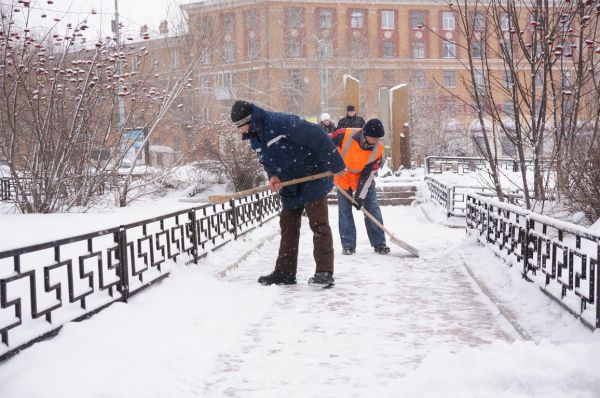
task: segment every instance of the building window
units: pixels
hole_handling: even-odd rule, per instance
[[[210,120],[210,108],[209,106],[205,106],[203,109],[202,114],[204,120]]]
[[[505,60],[511,60],[513,57],[513,53],[512,42],[509,40],[503,40],[499,42],[501,47],[500,57]]]
[[[322,39],[317,42],[317,56],[320,58],[331,58],[333,55],[333,44],[332,40],[328,40]]]
[[[334,76],[334,72],[336,71],[330,70],[326,71],[322,69],[319,73],[320,77],[320,82],[321,86],[325,89],[329,88],[331,84],[330,83],[335,81]]]
[[[417,70],[415,71],[414,72],[414,84],[415,88],[424,88],[426,87],[426,83],[425,72],[422,70]]]
[[[416,59],[421,59],[425,58],[425,42],[420,40],[418,41],[414,41],[412,45],[412,57]]]
[[[301,10],[298,8],[291,8],[287,10],[288,20],[288,27],[296,29],[301,27]]]
[[[455,88],[456,86],[456,74],[454,70],[448,70],[444,71],[444,87],[447,88]]]
[[[207,37],[211,35],[213,30],[211,17],[207,16],[206,16],[202,18],[201,27],[201,32],[203,37]]]
[[[476,39],[472,41],[471,52],[473,54],[473,58],[477,59],[481,59],[484,58],[484,49],[482,41]]]
[[[136,72],[140,71],[141,62],[139,58],[136,56],[135,55],[132,59],[131,66],[132,72]]]
[[[455,29],[455,18],[453,13],[451,12],[443,12],[442,16],[443,24],[443,30],[448,31],[454,31]]]
[[[231,43],[223,45],[224,55],[224,61],[227,62],[231,63],[235,62],[235,46]]]
[[[511,88],[514,84],[513,76],[512,75],[511,71],[507,70],[504,73],[503,86],[506,88]]]
[[[174,68],[179,68],[180,64],[179,53],[177,50],[173,50],[170,55],[171,59],[171,66]]]
[[[425,24],[425,12],[421,11],[416,11],[411,13],[411,28],[414,29],[421,29]]]
[[[535,85],[537,88],[541,88],[543,85],[543,78],[542,74],[538,71],[535,75]]]
[[[505,13],[501,15],[500,23],[500,27],[502,31],[508,31],[512,28],[511,24],[510,15],[506,13]]]
[[[319,13],[319,25],[321,29],[331,29],[333,25],[333,11],[331,10],[320,10]]]
[[[381,28],[384,29],[394,29],[394,20],[395,12],[393,11],[381,11]]]
[[[511,100],[505,100],[503,103],[503,109],[504,113],[510,116],[514,116],[515,112],[514,111],[514,102]]]
[[[229,88],[233,87],[233,74],[230,72],[224,72],[219,75],[219,79],[220,87],[223,88]]]
[[[516,146],[512,141],[511,143],[510,139],[504,134],[500,136],[500,142],[502,149],[503,155],[512,157],[516,157],[517,155],[517,150]]]
[[[474,14],[473,21],[473,29],[476,31],[481,31],[485,30],[486,19],[486,15],[484,13],[478,12]]]
[[[387,40],[383,41],[383,57],[386,58],[394,58],[395,56],[395,43],[392,41]]]
[[[364,12],[360,10],[356,10],[351,12],[351,28],[358,29],[362,29],[364,26]]]
[[[247,12],[246,17],[246,26],[248,30],[252,31],[256,31],[258,28],[258,13],[256,10],[252,10]]]
[[[294,114],[302,113],[302,102],[304,97],[298,94],[304,92],[304,82],[303,78],[302,71],[298,70],[290,70],[290,86],[288,91],[289,93],[289,100],[290,112]]]
[[[302,45],[300,40],[296,39],[292,39],[288,41],[288,57],[295,58],[300,58],[302,55]]]
[[[484,76],[482,72],[480,71],[474,71],[474,84],[476,88],[480,89],[484,88],[485,82]]]
[[[250,60],[254,60],[258,58],[259,56],[259,46],[258,41],[254,38],[249,38],[248,41],[248,59]]]
[[[202,76],[201,79],[201,92],[205,94],[209,93],[210,91],[210,76]]]
[[[456,44],[452,42],[446,41],[444,41],[443,44],[443,55],[442,53],[443,58],[448,59],[452,59],[456,58]]]
[[[232,14],[225,14],[223,18],[223,33],[226,34],[233,34],[234,30],[234,15]]]

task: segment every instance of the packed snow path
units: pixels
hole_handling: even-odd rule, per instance
[[[266,392],[286,394],[304,390],[311,396],[334,397],[343,385],[359,397],[369,396],[371,390],[390,383],[415,367],[430,350],[441,347],[454,351],[465,345],[478,345],[498,340],[512,340],[514,334],[472,287],[472,283],[452,254],[451,247],[465,237],[464,230],[453,230],[428,223],[416,208],[384,208],[384,220],[403,238],[421,250],[421,259],[415,259],[398,247],[391,245],[393,252],[386,256],[375,254],[369,244],[361,217],[354,214],[359,228],[357,254],[349,256],[336,255],[336,288],[329,290],[319,290],[308,286],[306,282],[315,270],[312,256],[312,235],[307,225],[303,229],[297,286],[271,287],[278,292],[271,306],[260,320],[249,325],[241,345],[221,356],[219,369],[207,380],[206,392],[235,396],[255,392],[257,397]],[[277,255],[278,239],[273,239],[254,256],[227,277],[228,281],[244,285],[254,283],[259,274],[269,272]],[[335,238],[338,245],[336,214],[331,215]]]
[[[402,238],[421,250],[421,258],[415,258],[394,245],[388,256],[376,255],[369,246],[361,216],[356,215],[359,239],[356,256],[340,256],[336,208],[330,207],[336,250],[335,289],[314,289],[305,284],[314,271],[311,233],[304,218],[300,247],[298,285],[261,287],[256,282],[257,277],[272,270],[278,251],[277,221],[212,254],[197,266],[179,266],[165,282],[134,298],[129,304],[116,304],[86,322],[68,324],[56,338],[36,345],[0,366],[0,396],[7,397],[318,397],[417,396],[475,396],[547,396],[528,385],[530,368],[534,375],[548,374],[548,380],[538,385],[547,388],[549,380],[563,379],[584,390],[569,389],[569,396],[594,397],[588,392],[600,391],[600,380],[576,367],[562,374],[559,366],[549,373],[547,359],[533,343],[524,341],[467,273],[459,252],[466,233],[428,222],[417,207],[383,207],[384,222]],[[598,359],[589,346],[568,353],[579,360],[589,355],[593,362]],[[478,395],[463,394],[456,387],[475,392],[468,383],[483,383]],[[469,348],[479,350],[454,359],[445,357]],[[514,378],[518,395],[505,395]],[[456,385],[446,392],[442,381],[456,380]],[[560,358],[551,347],[541,347],[553,359]],[[526,369],[515,365],[525,360],[531,361]]]

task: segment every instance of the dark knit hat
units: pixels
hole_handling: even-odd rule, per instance
[[[233,123],[234,123],[236,127],[240,127],[246,124],[250,123],[251,116],[253,109],[253,105],[245,101],[236,101],[232,107],[231,112],[231,119]]]
[[[365,136],[367,136],[379,138],[383,137],[385,133],[383,124],[382,123],[379,119],[370,119],[365,125],[362,130]]]
[[[347,105],[347,109],[346,107],[347,112],[355,111],[355,109],[354,105]]]

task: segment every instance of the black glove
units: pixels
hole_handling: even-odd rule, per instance
[[[358,210],[360,210],[362,208],[363,204],[363,200],[359,198],[355,198],[355,202],[357,203],[352,205]]]

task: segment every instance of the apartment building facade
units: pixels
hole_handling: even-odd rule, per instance
[[[259,1],[237,0],[227,1],[209,0],[192,3],[182,7],[189,17],[189,32],[209,45],[201,49],[203,60],[199,73],[205,104],[205,116],[214,119],[233,98],[249,98],[269,108],[310,116],[326,111],[338,118],[343,116],[343,74],[351,74],[362,82],[361,104],[356,104],[367,118],[377,116],[379,89],[407,82],[416,90],[438,85],[448,90],[447,95],[469,96],[460,83],[464,69],[460,63],[461,51],[456,43],[458,35],[454,13],[445,5],[432,1],[306,1]]]

